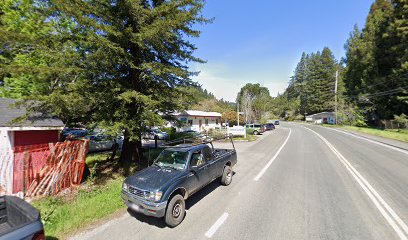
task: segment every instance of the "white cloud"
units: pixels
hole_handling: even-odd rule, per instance
[[[263,85],[268,88],[270,92],[271,96],[275,97],[279,94],[282,94],[285,90],[287,88],[288,84],[287,82],[273,82]]]
[[[194,66],[193,69],[195,71],[201,71],[199,75],[193,78],[194,81],[196,81],[203,86],[203,88],[213,93],[218,99],[222,98],[225,100],[232,101],[234,102],[238,93],[243,86],[248,82],[255,83],[259,83],[263,86],[268,87],[271,95],[275,97],[279,93],[283,93],[287,86],[287,81],[285,78],[277,77],[279,80],[274,80],[273,77],[258,76],[254,76],[253,79],[262,79],[262,81],[248,81],[248,78],[244,76],[234,76],[230,74],[225,74],[233,71],[229,70],[227,66],[219,65],[213,66],[206,64],[204,65]]]
[[[229,101],[235,101],[237,94],[242,86],[241,81],[238,79],[227,78],[218,76],[210,71],[206,70],[201,70],[200,74],[192,79],[202,85],[203,85],[203,88],[210,92],[212,92],[218,99],[222,98]]]

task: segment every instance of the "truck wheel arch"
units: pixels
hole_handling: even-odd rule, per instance
[[[185,188],[184,187],[181,187],[177,188],[174,190],[173,191],[169,196],[169,201],[174,195],[181,194],[179,195],[183,196],[184,199],[187,199],[188,195],[188,194]]]

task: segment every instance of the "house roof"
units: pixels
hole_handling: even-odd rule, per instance
[[[12,106],[17,102],[14,99],[0,98],[0,127],[64,127],[64,123],[59,119],[55,117],[45,116],[40,113],[35,113],[28,117],[26,121],[18,122],[12,122],[17,118],[24,116],[27,112],[26,113],[26,108],[22,106],[18,107]]]
[[[193,110],[187,110],[183,112],[175,114],[175,115],[184,116],[194,116],[211,117],[221,117],[222,115],[221,113],[215,112],[209,112]]]
[[[333,116],[336,114],[333,112],[319,112],[321,113],[317,113],[310,115],[305,116],[308,118],[313,117],[321,117],[331,115],[329,116]]]

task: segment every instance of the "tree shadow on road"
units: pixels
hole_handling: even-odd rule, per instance
[[[188,210],[201,200],[204,198],[216,189],[221,186],[221,178],[218,178],[216,179],[205,187],[196,193],[187,200],[186,201],[186,209]],[[233,176],[237,175],[236,174],[236,173],[237,172],[233,171]]]
[[[219,179],[216,179],[205,187],[193,195],[187,200],[186,201],[186,209],[188,210],[201,200],[204,198],[220,186],[221,186],[220,181]]]
[[[46,236],[46,240],[59,240],[59,238],[52,236]]]
[[[193,207],[193,206],[212,192],[220,186],[221,186],[220,181],[218,178],[211,183],[202,189],[186,200],[186,210],[188,210]],[[159,218],[143,215],[145,214],[139,213],[138,213],[129,208],[127,210],[130,215],[139,221],[147,223],[147,224],[155,226],[159,228],[164,228],[168,226],[165,223],[163,218]],[[186,218],[188,213],[186,211],[185,218]]]
[[[220,178],[217,178],[212,182],[187,199],[185,203],[186,203],[186,210],[188,210],[193,207],[193,206],[215,190],[216,189],[221,186]],[[146,223],[150,225],[153,225],[159,228],[164,228],[168,226],[165,223],[163,218],[159,218],[143,215],[145,214],[138,213],[129,208],[127,210],[130,215],[138,220]],[[186,212],[184,219],[185,218],[186,218],[188,213]],[[233,175],[237,174],[233,171]]]
[[[167,226],[164,221],[163,218],[158,218],[150,216],[147,216],[141,213],[138,213],[129,208],[127,210],[130,215],[139,221],[147,223],[147,224],[155,226],[159,228],[163,228],[167,227]]]

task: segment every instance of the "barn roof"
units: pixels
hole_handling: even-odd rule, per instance
[[[333,116],[336,114],[333,112],[319,112],[321,113],[317,113],[310,115],[305,116],[308,118],[314,117],[315,118],[316,118],[328,116]]]
[[[186,110],[186,111],[179,113],[178,113],[174,115],[185,116],[194,116],[211,117],[221,117],[222,115],[221,113],[215,112],[209,112],[193,110]]]
[[[62,127],[65,125],[59,118],[47,116],[40,113],[35,113],[31,115],[24,121],[13,122],[16,118],[23,117],[27,112],[25,107],[21,106],[17,107],[12,105],[16,103],[16,100],[12,99],[4,98],[0,98],[0,127]]]

